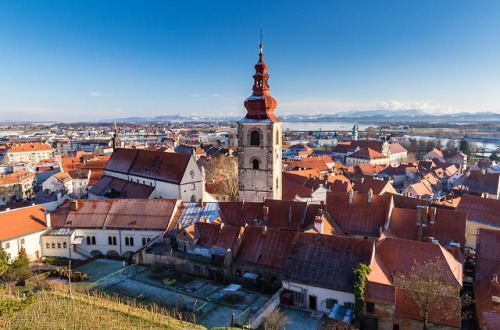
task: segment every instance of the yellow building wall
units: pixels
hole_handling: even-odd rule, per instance
[[[476,248],[476,240],[478,232],[478,229],[482,228],[496,230],[500,231],[500,227],[498,227],[482,223],[475,222],[468,219],[466,223],[467,227],[466,228],[466,247],[474,249]]]

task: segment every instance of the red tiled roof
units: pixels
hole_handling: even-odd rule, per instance
[[[312,192],[313,191],[309,188],[299,184],[292,178],[289,176],[295,176],[295,175],[288,173],[284,172],[282,178],[282,200],[290,201],[294,200],[296,196],[303,197],[310,197]],[[298,177],[307,180],[307,178],[297,176]]]
[[[301,202],[277,200],[268,199],[265,201],[265,205],[269,210],[267,224],[272,227],[277,228],[298,229],[308,225],[315,219],[306,219],[307,202]]]
[[[328,212],[333,219],[342,229],[346,234],[354,234],[366,236],[378,237],[380,228],[387,222],[392,201],[391,197],[374,195],[372,201],[368,203],[368,196],[361,194],[353,194],[353,202],[349,205],[349,194],[334,192],[327,193],[326,208]]]
[[[389,165],[386,164],[382,165],[377,165],[366,163],[368,164],[358,164],[357,166],[359,170],[360,173],[364,175],[374,176],[378,174],[387,168]]]
[[[283,163],[288,164],[289,164],[292,169],[296,168],[305,169],[314,169],[320,171],[325,171],[330,170],[323,159],[315,159],[318,157],[308,157],[298,161],[286,161]]]
[[[239,228],[235,227],[227,226],[220,224],[211,223],[200,221],[193,225],[197,227],[197,231],[200,237],[196,244],[207,248],[211,248],[212,246],[216,246],[228,249],[235,251],[238,238],[243,230],[242,226]]]
[[[476,279],[481,280],[487,276],[491,275],[493,273],[493,269],[497,267],[500,263],[500,231],[497,230],[481,228],[479,231],[479,234],[477,238],[476,255]]]
[[[319,234],[299,233],[289,253],[283,273],[283,278],[288,281],[305,284],[311,286],[352,293],[354,289],[354,277],[353,270],[361,263],[369,265],[373,253],[374,245],[373,241],[355,239],[355,238],[324,235]]]
[[[281,272],[283,269],[291,247],[296,238],[297,232],[257,226],[247,226],[245,229],[243,239],[236,258],[236,262],[244,264],[248,264]]]
[[[372,149],[365,147],[347,156],[348,157],[359,159],[366,159],[371,160],[380,159],[384,159],[388,158],[388,157]]]
[[[389,144],[390,153],[392,154],[401,153],[407,152],[407,150],[398,143],[393,143]]]
[[[72,177],[66,172],[60,172],[55,174],[54,175],[55,179],[56,178],[63,183],[66,183],[72,180]]]
[[[10,147],[7,152],[7,153],[16,152],[27,152],[34,151],[51,150],[55,150],[55,149],[48,145],[44,143],[24,143],[22,144],[15,144]]]
[[[462,286],[462,265],[447,251],[439,244],[435,243],[430,243],[387,237],[376,243],[376,252],[380,257],[381,261],[390,275],[407,275],[412,273],[412,267],[414,267],[416,262],[420,264],[437,261],[445,265],[446,274],[447,280],[450,285],[458,286]]]
[[[46,229],[45,218],[46,209],[43,207],[38,205],[7,211],[0,213],[0,240],[4,240],[25,235]]]
[[[108,176],[104,176],[89,189],[89,193],[98,196],[106,197],[123,198],[141,198],[146,199],[150,197],[153,192],[155,188],[154,187],[113,177]],[[110,194],[109,196],[106,194]]]
[[[100,199],[96,200],[77,200],[78,206],[77,211],[70,211],[70,201],[64,204],[51,213],[52,225],[55,228],[115,228],[138,229],[165,230],[168,226],[171,219],[176,208],[177,200],[159,199]]]
[[[480,221],[498,226],[500,225],[500,218],[499,214],[500,210],[500,200],[497,200],[489,198],[484,198],[467,194],[463,194],[461,199],[456,210],[467,213],[467,219],[471,220]]]
[[[243,227],[247,224],[253,224],[255,219],[258,219],[257,223],[261,222],[263,218],[263,203],[255,202],[224,202],[219,204],[219,208],[222,214],[225,223],[231,226],[238,227]]]
[[[458,212],[444,209],[436,209],[435,223],[431,225],[431,215],[432,209],[429,209],[429,213],[426,213],[426,209],[422,208],[420,211],[426,226],[422,227],[421,241],[431,237],[439,241],[442,246],[446,246],[453,241],[460,244],[462,250],[465,246],[466,214],[462,212]],[[397,208],[395,207],[392,214],[389,229],[393,234],[400,238],[411,240],[418,240],[418,231],[422,224],[419,220],[417,226],[418,214],[417,210]]]
[[[374,195],[379,195],[386,190],[390,192],[396,192],[392,186],[389,182],[384,180],[380,180],[368,177],[360,177],[357,181],[353,186],[353,190],[359,193],[367,194],[371,188]]]

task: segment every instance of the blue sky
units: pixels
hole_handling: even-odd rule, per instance
[[[420,109],[427,112],[500,111],[500,1],[442,0],[342,1],[240,1],[19,1],[0,1],[0,120],[40,120],[55,121],[98,120],[108,118],[178,114],[212,115],[216,114],[245,115],[243,101],[251,92],[253,66],[258,58],[259,30],[263,29],[265,59],[269,67],[271,93],[278,101],[277,114],[328,113],[351,110],[388,109]]]

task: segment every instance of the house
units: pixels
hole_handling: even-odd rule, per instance
[[[282,286],[281,277],[290,250],[298,234],[296,231],[285,230],[263,226],[247,226],[245,229],[242,242],[232,266],[233,276],[233,281],[244,286],[271,292],[275,292]]]
[[[417,329],[422,328],[422,317],[419,311],[422,308],[418,306],[411,293],[412,283],[407,280],[408,276],[415,272],[416,265],[423,267],[430,262],[437,264],[440,270],[438,278],[439,284],[448,288],[443,298],[442,306],[431,306],[429,313],[429,323],[436,325],[441,329],[451,329],[460,328],[461,324],[460,301],[459,293],[462,286],[462,264],[458,261],[438,243],[430,243],[386,237],[382,237],[376,244],[374,256],[370,265],[371,272],[366,279],[365,304],[365,318],[371,319],[378,324],[378,329]]]
[[[354,309],[354,275],[353,270],[360,264],[370,265],[374,249],[374,241],[360,240],[348,237],[340,237],[317,234],[299,233],[290,250],[284,267],[282,279],[284,288],[292,292],[292,304],[298,307],[326,313],[330,312],[335,303]]]
[[[378,164],[378,165],[385,164],[391,163],[389,157],[370,148],[365,147],[346,156],[346,166],[352,166],[360,164],[371,164],[373,165]]]
[[[86,259],[92,256],[101,255],[130,257],[142,247],[164,234],[177,210],[179,204],[178,200],[156,199],[152,200],[142,199],[100,199],[95,200],[73,200],[64,204],[51,213],[51,227],[42,237],[42,256],[63,257],[77,259]],[[138,256],[138,262],[142,263],[144,255]]]
[[[473,284],[477,324],[481,330],[497,329],[500,322],[500,307],[499,302],[500,283],[498,280],[498,275],[500,271],[500,231],[481,228],[478,235],[476,255],[475,259],[476,263],[476,270],[475,283]]]
[[[30,260],[37,260],[42,256],[40,244],[41,236],[50,224],[50,217],[44,207],[38,205],[36,206],[31,206],[0,212],[0,240],[4,249],[7,254],[9,261],[13,260],[18,256],[21,249],[25,250]]]
[[[469,189],[470,191],[484,193],[486,197],[497,199],[500,198],[500,173],[483,173],[480,171],[470,171],[470,172],[467,178],[463,183],[463,186]]]
[[[468,213],[467,215],[466,247],[472,251],[476,248],[476,239],[480,228],[500,230],[500,218],[499,214],[500,206],[500,200],[485,198],[468,194],[463,194],[456,211]]]
[[[389,181],[379,179],[375,179],[370,177],[360,177],[357,181],[352,188],[355,192],[364,194],[368,194],[370,190],[376,195],[383,195],[386,193],[390,193],[397,194],[397,192]]]
[[[418,199],[431,199],[434,197],[434,193],[433,188],[430,182],[424,179],[418,182],[409,185],[405,188],[403,192],[408,196]]]
[[[352,190],[348,193],[329,192],[327,195],[326,210],[332,219],[342,230],[346,235],[363,239],[377,239],[384,229],[387,229],[392,212],[393,206],[392,196],[382,196],[370,194],[354,194]]]
[[[12,164],[20,162],[24,162],[32,164],[37,163],[44,159],[54,158],[55,154],[55,149],[47,144],[43,143],[24,143],[20,144],[15,144],[9,147],[5,152],[8,164]]]
[[[407,159],[407,150],[402,146],[398,143],[390,143],[389,146],[389,150],[390,166],[395,167],[396,167],[403,163],[406,163]]]
[[[389,227],[383,234],[387,237],[394,237],[403,239],[427,242],[437,242],[451,253],[458,260],[463,260],[463,254],[465,247],[465,238],[467,214],[463,212],[458,212],[453,210],[439,209],[435,207],[420,206],[415,209],[394,208]]]
[[[73,178],[66,172],[60,172],[53,175],[46,180],[42,185],[42,190],[55,191],[63,191],[69,195],[73,193]]]
[[[192,155],[177,153],[170,153],[155,151],[128,149],[117,149],[110,158],[104,170],[104,175],[89,191],[89,198],[108,198],[110,191],[113,198],[129,198],[130,194],[138,198],[159,198],[180,199],[187,202],[195,202],[204,199],[204,178]],[[137,185],[129,185],[133,182]]]
[[[36,174],[28,170],[22,170],[10,174],[4,175],[0,175],[0,203],[7,203],[16,200],[22,200],[29,199],[33,197],[35,184],[35,180]]]
[[[467,169],[467,155],[461,152],[451,151],[442,151],[438,149],[434,149],[422,157],[425,159],[436,160],[442,163],[451,163],[458,164],[461,169]]]

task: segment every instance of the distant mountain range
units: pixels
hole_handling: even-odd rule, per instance
[[[500,122],[500,113],[487,112],[473,113],[466,112],[453,114],[431,114],[418,110],[403,110],[399,111],[377,110],[370,110],[366,111],[348,111],[331,114],[305,115],[296,115],[278,116],[281,120],[298,122],[331,121],[356,121],[377,122],[400,121],[454,122],[476,122],[481,121]],[[185,122],[210,121],[237,121],[243,117],[223,116],[192,116],[170,115],[165,116],[147,117],[132,117],[100,120],[100,122]]]

